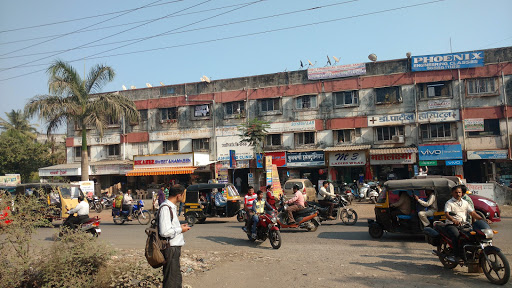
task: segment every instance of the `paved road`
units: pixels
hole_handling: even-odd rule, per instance
[[[186,244],[184,253],[193,253],[200,250],[225,251],[233,254],[232,259],[222,259],[212,270],[187,277],[184,281],[194,287],[239,287],[242,282],[244,287],[259,287],[270,285],[277,285],[281,287],[413,287],[492,287],[483,274],[468,274],[465,268],[458,267],[453,271],[443,269],[436,257],[431,254],[432,247],[425,243],[423,237],[386,234],[381,240],[372,240],[368,233],[367,218],[373,218],[373,206],[369,204],[355,204],[353,208],[359,213],[359,222],[354,226],[345,226],[336,222],[326,222],[315,232],[307,232],[303,230],[282,230],[283,246],[278,250],[272,249],[268,241],[259,244],[249,242],[241,229],[242,224],[233,219],[210,219],[204,224],[198,224],[185,234]],[[101,227],[103,232],[100,238],[120,248],[143,248],[146,237],[144,231],[145,227],[134,222],[122,225],[114,225],[107,211],[101,213],[102,220]],[[506,212],[502,222],[494,224],[493,228],[499,231],[493,244],[503,249],[512,263],[512,207],[503,207]],[[40,229],[38,236],[43,242],[51,238],[52,229]],[[250,257],[238,256],[243,252],[250,252]]]

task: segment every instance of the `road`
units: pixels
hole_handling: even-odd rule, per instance
[[[263,287],[267,286],[288,287],[446,287],[496,287],[489,283],[483,274],[468,274],[466,268],[457,267],[453,271],[444,269],[438,260],[431,252],[433,247],[424,242],[424,237],[387,234],[380,240],[373,240],[368,234],[367,219],[374,218],[372,204],[356,204],[352,205],[359,215],[359,220],[355,226],[345,226],[338,222],[324,222],[315,233],[302,230],[282,230],[282,247],[277,250],[272,249],[269,242],[257,243],[249,242],[241,229],[242,224],[233,219],[210,219],[204,224],[198,224],[185,234],[186,245],[183,254],[193,254],[207,251],[221,254],[211,270],[190,275],[184,278],[184,282],[192,287]],[[135,222],[122,225],[113,225],[107,210],[100,214],[102,233],[100,240],[108,242],[118,248],[144,249],[146,237],[144,231],[145,227]],[[493,228],[499,231],[495,238],[494,245],[501,248],[512,263],[512,207],[505,206],[501,223],[493,224]],[[37,238],[43,242],[51,240],[53,229],[44,228],[39,230]]]

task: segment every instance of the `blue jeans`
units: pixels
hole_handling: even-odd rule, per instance
[[[259,221],[259,216],[255,214],[255,215],[252,216],[252,222],[253,220],[252,227],[252,233],[254,234],[256,233],[257,225]]]

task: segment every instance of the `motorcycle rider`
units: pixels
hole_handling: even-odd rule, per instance
[[[334,204],[332,200],[336,197],[336,195],[333,191],[332,193],[328,191],[327,190],[331,181],[327,180],[323,182],[322,186],[319,190],[319,192],[317,196],[318,202],[321,206],[325,207],[329,207],[328,216],[327,218],[330,220],[334,220],[337,219],[333,217],[332,214],[334,208]]]
[[[447,261],[448,260],[452,262],[457,262],[460,254],[460,249],[458,241],[459,231],[456,226],[460,226],[464,222],[466,222],[468,212],[473,220],[483,220],[475,211],[468,202],[462,199],[463,192],[462,191],[462,187],[460,185],[452,188],[452,198],[446,202],[444,210],[445,211],[446,221],[445,221],[448,225],[444,228],[447,234],[452,242],[454,254],[447,257]],[[451,212],[456,214],[453,216],[449,214]],[[492,221],[487,220],[488,224]]]
[[[75,229],[77,225],[88,219],[89,219],[89,204],[84,201],[84,197],[83,195],[79,195],[77,199],[78,199],[78,203],[76,207],[72,209],[67,211],[67,214],[69,214],[69,217],[64,221],[63,226],[66,226]],[[77,216],[73,216],[76,212]]]
[[[433,190],[426,190],[425,192],[427,196],[427,201],[424,201],[419,198],[418,195],[414,195],[414,199],[422,206],[427,208],[427,211],[420,211],[418,212],[418,216],[424,227],[429,227],[430,223],[427,217],[429,216],[433,216],[436,211],[437,213],[437,209],[438,211],[436,198]]]
[[[252,219],[252,238],[255,239],[257,238],[256,231],[257,225],[259,221],[259,215],[263,214],[266,210],[273,210],[273,209],[263,198],[263,191],[259,190],[258,190],[256,194],[257,194],[257,198],[253,201],[251,211],[253,212]]]
[[[123,200],[123,210],[127,210],[129,211],[127,219],[132,221],[132,217],[131,217],[133,209],[133,199],[131,196],[131,189],[128,189],[126,194],[124,195]]]
[[[266,188],[266,201],[275,211],[276,209],[275,202],[275,198],[273,194],[272,187],[272,185],[267,185]]]
[[[244,210],[245,210],[247,214],[245,230],[247,230],[249,226],[249,223],[252,218],[252,211],[251,209],[253,205],[254,200],[258,197],[257,196],[254,192],[254,190],[253,186],[249,186],[248,189],[248,193],[244,198]]]
[[[284,203],[289,205],[287,209],[288,217],[288,225],[295,224],[296,222],[294,218],[293,213],[301,210],[304,209],[304,198],[302,194],[303,193],[298,190],[300,189],[298,185],[296,183],[293,187],[294,197]]]

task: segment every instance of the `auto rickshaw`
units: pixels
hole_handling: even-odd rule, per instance
[[[418,212],[425,208],[416,202],[412,196],[415,195],[424,200],[427,198],[425,190],[433,190],[436,198],[438,210],[432,217],[428,217],[431,222],[436,221],[445,220],[444,208],[446,201],[451,198],[451,188],[458,184],[448,178],[426,178],[424,179],[391,180],[384,183],[384,188],[380,194],[375,205],[375,212],[376,220],[368,219],[369,233],[372,238],[381,238],[384,232],[412,234],[421,234],[424,228],[418,217]],[[410,197],[411,201],[411,210],[409,215],[397,215],[397,222],[393,221],[392,210],[398,208],[391,208],[390,204],[397,202],[399,199],[399,195],[402,191],[407,193]]]
[[[43,212],[49,221],[56,220],[60,220],[68,217],[66,206],[69,209],[76,207],[78,203],[78,196],[80,195],[84,196],[84,201],[87,201],[84,194],[81,190],[79,185],[76,185],[64,183],[32,183],[30,184],[20,184],[16,186],[16,195],[22,195],[40,197],[40,191],[44,191],[44,196],[41,200],[47,203]]]
[[[186,198],[184,206],[184,214],[186,222],[190,225],[194,225],[196,223],[204,223],[208,217],[232,217],[236,215],[241,208],[241,198],[236,188],[231,184],[195,184],[187,187],[186,192]],[[221,193],[221,195],[216,195],[217,193]],[[217,200],[222,199],[222,201]]]

